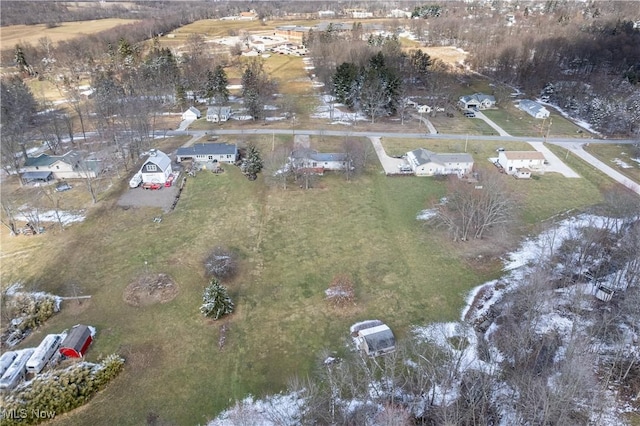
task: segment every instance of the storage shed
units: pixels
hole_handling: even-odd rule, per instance
[[[67,336],[62,343],[59,351],[63,356],[71,358],[82,358],[93,341],[94,333],[91,328],[85,325],[75,325],[69,332]]]
[[[368,356],[373,357],[386,354],[395,351],[395,346],[396,342],[394,334],[388,326],[384,324],[374,326],[358,330],[355,338],[357,346]]]

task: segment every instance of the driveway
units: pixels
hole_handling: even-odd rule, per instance
[[[489,126],[493,128],[500,136],[511,136],[494,122],[485,115],[480,111],[475,111],[475,114],[476,118],[479,118],[486,122]]]
[[[430,134],[438,134],[438,132],[428,118],[421,116],[423,115],[418,115],[412,114],[412,117],[419,120],[420,121],[425,124],[425,125],[429,131]]]
[[[381,142],[381,137],[368,137],[371,141],[377,155],[384,170],[386,175],[395,174],[399,174],[400,170],[399,166],[407,164],[406,160],[401,158],[397,158],[391,157],[387,155]]]
[[[545,146],[543,142],[527,142],[536,149],[536,151],[543,153],[546,160],[549,164],[545,168],[545,172],[554,172],[562,174],[565,178],[578,178],[582,177],[570,168],[563,162],[552,152]]]

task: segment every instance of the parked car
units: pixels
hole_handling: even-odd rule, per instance
[[[468,109],[463,112],[465,117],[470,118],[475,118],[476,115],[474,111]]]
[[[63,192],[72,189],[72,186],[66,182],[62,182],[58,184],[55,189],[58,192]]]
[[[146,182],[147,183],[143,183],[142,188],[146,190],[158,190],[162,188],[164,186],[160,183],[156,183]]]

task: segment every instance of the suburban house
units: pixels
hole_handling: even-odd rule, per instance
[[[376,320],[372,321],[367,321],[372,325],[358,330],[352,331],[352,336],[357,348],[362,351],[368,356],[373,357],[383,355],[389,353],[394,352],[396,343],[395,337],[391,329],[386,325],[379,321]]]
[[[347,167],[348,157],[346,153],[320,153],[317,151],[309,149],[300,149],[292,151],[289,159],[290,164],[296,169],[309,169],[318,174],[322,174],[326,171],[338,171],[343,170]]]
[[[472,95],[467,95],[460,97],[458,104],[461,109],[465,109],[480,110],[487,109],[495,107],[496,101],[494,96],[482,94],[483,93],[477,93]]]
[[[416,176],[427,176],[455,174],[461,177],[471,172],[473,168],[474,162],[473,157],[467,153],[435,153],[422,148],[408,152],[405,157],[411,169]]]
[[[240,13],[238,19],[238,20],[242,20],[249,21],[257,20],[259,16],[258,15],[254,10],[250,10],[252,11],[245,11]]]
[[[498,157],[498,162],[504,169],[506,173],[523,178],[530,177],[531,171],[544,172],[545,166],[545,157],[541,152],[535,151],[500,151]],[[518,169],[526,169],[519,172]],[[526,176],[528,172],[529,176]]]
[[[182,113],[182,120],[195,120],[200,118],[201,116],[201,112],[196,108],[192,106]]]
[[[518,108],[527,113],[533,117],[539,119],[545,119],[549,117],[550,113],[545,107],[538,103],[534,101],[530,100],[521,100],[519,103]]]
[[[184,160],[191,160],[201,162],[220,162],[233,164],[237,161],[238,153],[237,145],[224,143],[198,143],[191,146],[178,148],[176,155],[176,161],[180,162]]]
[[[227,106],[209,106],[207,110],[206,120],[210,122],[226,122],[230,118],[231,114],[231,108]]]
[[[79,358],[83,357],[93,340],[95,333],[89,326],[83,325],[74,325],[60,345],[59,353],[62,355],[69,358]]]
[[[48,181],[54,179],[72,179],[93,178],[97,176],[102,168],[99,160],[84,160],[79,152],[75,151],[70,151],[62,155],[50,155],[42,154],[36,157],[28,157],[20,171],[21,178],[24,183],[35,181]]]
[[[317,13],[319,18],[331,18],[335,17],[336,13],[334,11],[330,10],[325,10],[323,11],[318,11]]]
[[[139,172],[142,179],[142,183],[156,183],[165,184],[172,173],[171,160],[168,155],[161,151],[154,149],[149,151],[149,156],[142,166]]]

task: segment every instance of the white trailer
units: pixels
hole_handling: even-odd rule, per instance
[[[45,337],[29,359],[26,364],[26,372],[36,374],[40,372],[50,360],[54,354],[56,354],[62,342],[62,336],[57,334],[50,334]]]
[[[2,377],[6,371],[13,362],[17,356],[17,353],[13,351],[8,351],[1,355],[0,357],[0,377]]]
[[[18,384],[21,381],[25,378],[26,368],[26,364],[34,352],[34,347],[17,351],[18,354],[16,358],[4,374],[0,380],[0,390],[13,390]]]

